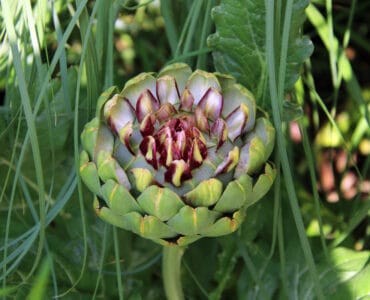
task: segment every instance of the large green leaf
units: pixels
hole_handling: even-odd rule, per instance
[[[214,63],[216,68],[219,72],[231,74],[241,83],[251,90],[259,103],[265,94],[266,96],[267,86],[265,21],[266,10],[265,5],[265,1],[247,0],[221,0],[220,5],[214,8],[212,14],[216,27],[216,33],[210,36],[208,40],[209,45],[214,49],[213,53]],[[302,25],[305,18],[304,10],[308,4],[308,0],[294,0],[293,12],[291,23],[288,50],[287,66],[285,82],[285,90],[291,89],[298,78],[302,62],[313,52],[313,46],[311,42],[308,38],[302,36]],[[281,47],[280,40],[281,30],[277,25],[275,40],[276,49],[278,54]],[[276,12],[277,18],[280,22],[281,28],[284,20],[284,11]]]
[[[336,248],[329,252],[328,259],[324,259],[318,263],[318,267],[320,280],[324,293],[331,299],[359,299],[370,294],[370,266],[369,262],[370,256],[370,251],[356,251],[345,248]],[[308,276],[304,276],[300,281],[299,288],[300,299],[315,299],[313,288],[310,278]]]
[[[327,295],[332,299],[359,299],[365,296],[370,296],[370,284],[369,286],[370,278],[370,251],[356,251],[344,248],[336,248],[329,253],[329,262],[319,264],[320,271],[320,277],[322,286]]]

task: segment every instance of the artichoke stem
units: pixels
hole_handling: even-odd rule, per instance
[[[184,298],[181,281],[181,260],[184,253],[184,248],[178,246],[172,245],[170,246],[164,246],[163,251],[162,266],[163,278],[163,282],[166,295],[168,300],[184,300]]]

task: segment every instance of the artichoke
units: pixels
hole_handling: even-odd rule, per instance
[[[267,160],[273,150],[275,131],[264,112],[260,111],[257,117],[255,101],[251,92],[236,82],[231,76],[197,70],[193,72],[187,64],[178,63],[167,66],[156,76],[151,73],[143,73],[128,81],[120,93],[113,87],[104,92],[98,100],[96,115],[85,127],[81,135],[83,150],[80,155],[80,175],[87,186],[95,195],[94,206],[98,216],[106,221],[163,245],[186,245],[204,237],[216,237],[234,232],[241,224],[246,215],[246,208],[260,199],[271,187],[276,171]]]

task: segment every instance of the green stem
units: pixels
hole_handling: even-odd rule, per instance
[[[162,267],[164,288],[168,300],[184,300],[184,297],[182,289],[180,272],[181,262],[182,257],[184,253],[184,248],[177,246],[164,246],[163,250]]]

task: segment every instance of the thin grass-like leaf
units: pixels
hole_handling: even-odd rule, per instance
[[[29,274],[30,275],[34,272],[40,259],[45,235],[45,201],[43,192],[45,189],[41,156],[34,116],[32,113],[32,109],[24,73],[17,44],[17,38],[12,17],[8,14],[4,14],[4,19],[13,58],[14,67],[17,75],[24,113],[29,131],[32,150],[33,153],[36,176],[39,192],[39,221],[40,225],[39,244],[33,267],[32,268]],[[9,6],[7,1],[3,0],[1,1],[4,11],[9,11]],[[4,243],[7,244],[7,236]],[[10,217],[8,219],[10,222]]]
[[[191,17],[190,20],[189,28],[186,34],[186,38],[184,42],[184,45],[182,53],[185,54],[190,51],[192,44],[193,37],[196,35],[196,30],[197,32],[196,26],[198,21],[202,6],[203,2],[201,1],[193,1],[194,9],[189,17]]]
[[[58,281],[56,272],[55,267],[55,263],[47,241],[45,243],[45,251],[49,259],[49,263],[51,278],[54,291],[54,296],[57,296],[58,294]]]
[[[36,241],[38,237],[39,232],[37,230],[32,233],[32,234],[20,247],[20,251],[16,257],[17,257],[11,266],[7,268],[4,273],[0,275],[0,280],[4,280],[5,282],[5,278],[15,270],[23,259],[28,253],[33,245]],[[4,265],[8,263],[5,259],[3,267],[4,270]],[[28,279],[32,274],[29,273],[26,279]]]
[[[80,64],[77,80],[75,102],[74,129],[74,143],[75,165],[78,171],[79,160],[79,130],[78,126],[79,122],[79,116],[78,109],[79,105],[81,80],[83,68],[83,64],[85,63],[85,57],[87,54],[87,49],[90,45],[91,48],[91,43],[89,43],[89,38],[91,31],[92,26],[100,1],[98,0],[95,4],[88,23],[87,23],[85,28],[86,32],[83,33],[84,39],[83,47],[81,55]],[[80,274],[79,274],[78,278],[71,288],[59,296],[63,296],[73,289],[81,279],[85,270],[87,261],[87,228],[85,216],[83,196],[82,189],[81,181],[79,177],[77,177],[77,182],[80,210],[82,226],[83,240],[84,249],[83,260]]]
[[[104,266],[104,262],[107,249],[108,239],[110,228],[111,226],[105,223],[104,226],[102,246],[100,257],[99,270],[95,285],[95,287],[92,299],[95,299],[97,295],[99,287],[101,283],[101,281],[103,281],[102,271]]]
[[[181,32],[174,56],[176,58],[182,53],[184,53],[184,51],[181,51],[181,47],[182,47],[187,35],[188,29],[190,25],[192,17],[196,8],[196,3],[201,1],[194,2],[192,4],[187,17],[183,26],[183,28]]]
[[[62,49],[77,22],[79,16],[87,0],[81,2],[77,8],[76,12],[69,24],[63,36],[62,43],[56,50],[55,54],[50,65],[45,79],[40,90],[40,92],[34,106],[34,115],[36,115],[39,109],[42,100],[48,86],[48,83],[56,65],[62,53]],[[11,192],[9,210],[6,226],[6,234],[4,240],[4,259],[7,255],[7,245],[10,222],[11,218],[11,214],[12,204],[14,200],[17,182],[20,175],[21,167],[30,136],[30,131],[29,128],[24,139],[20,153],[19,152],[18,162],[13,180],[13,187]],[[22,260],[25,255],[30,248],[32,243],[27,245],[30,247],[25,247],[26,250],[12,266],[11,270],[15,269]],[[6,270],[4,265],[3,272],[3,276],[0,278],[5,278],[8,273],[10,269]],[[57,214],[58,210],[52,210],[49,215],[53,215],[53,219]],[[5,279],[3,283],[4,287],[6,284]],[[37,223],[35,228],[38,230]],[[57,205],[55,208],[60,209]],[[12,7],[11,13],[14,9]],[[64,198],[65,201],[69,199]],[[12,2],[14,6],[15,2]],[[75,186],[74,184],[73,188],[74,190]]]
[[[206,39],[207,37],[210,33],[210,29],[212,24],[210,16],[211,16],[211,10],[214,5],[214,1],[212,0],[208,0],[204,12],[203,24],[201,33],[200,40],[199,50],[203,49],[206,45]],[[205,52],[204,54],[198,55],[196,67],[200,69],[205,69],[206,67],[206,57]]]
[[[282,290],[282,294],[283,296],[287,295],[287,281],[286,260],[286,256],[284,242],[283,221],[282,212],[280,209],[278,216],[277,232],[278,246],[279,253],[280,267],[281,278]],[[281,182],[281,178],[280,173],[279,171],[276,178],[275,187],[275,191],[279,190],[280,192]],[[280,163],[280,161],[279,160],[278,163],[278,167]]]
[[[117,285],[118,287],[119,299],[122,300],[124,299],[123,288],[122,282],[121,267],[120,265],[121,261],[119,251],[119,244],[117,232],[117,228],[115,227],[113,227],[113,235],[114,247],[114,251],[116,266]]]
[[[86,78],[87,100],[87,111],[89,114],[92,112],[91,108],[95,106],[95,102],[98,97],[100,90],[102,86],[101,81],[101,66],[98,60],[96,50],[95,37],[90,34],[91,30],[91,23],[93,15],[92,13],[89,17],[86,7],[82,12],[80,18],[80,32],[82,43],[82,45],[85,50],[84,58],[83,61],[85,62],[84,66],[86,70]],[[98,0],[93,7],[100,3]],[[77,3],[82,1],[78,0]]]
[[[283,61],[286,62],[287,48],[289,33],[290,22],[292,11],[293,0],[288,0],[286,6],[284,18],[283,34],[281,40],[282,48],[280,54],[280,61],[279,75],[276,71],[274,47],[274,3],[269,1],[265,1],[267,10],[266,17],[266,43],[270,91],[273,116],[273,120],[275,125],[277,137],[277,149],[280,155],[282,169],[286,183],[286,187],[290,204],[296,225],[300,240],[302,249],[310,271],[317,295],[318,299],[324,299],[320,285],[311,250],[305,231],[303,221],[300,212],[289,161],[286,149],[285,141],[281,126],[281,120],[279,103],[282,103],[282,98],[284,91],[284,82],[285,74]],[[282,76],[284,78],[278,78]]]
[[[205,48],[194,51],[191,51],[183,55],[179,55],[175,58],[167,62],[169,63],[165,64],[168,65],[177,62],[182,62],[188,59],[189,58],[196,57],[199,55],[201,55],[206,54],[211,52],[212,50],[211,48],[205,47]]]
[[[59,62],[61,77],[61,81],[64,101],[66,113],[68,114],[72,113],[71,102],[69,98],[69,85],[67,71],[67,63],[66,52],[64,47],[60,47],[61,51]],[[55,3],[53,1],[52,6],[52,13],[53,21],[57,37],[58,44],[62,46],[63,33],[58,15],[55,7]]]
[[[309,142],[308,133],[306,128],[302,121],[299,123],[302,137],[303,147],[309,170],[310,177],[315,209],[316,217],[318,221],[319,225],[320,239],[323,250],[326,256],[328,253],[323,230],[323,226],[320,209],[320,200],[317,188],[316,187],[318,181],[316,175],[314,168],[316,164],[314,158],[311,147]]]
[[[175,25],[172,7],[172,3],[174,3],[170,0],[161,0],[161,13],[164,19],[166,26],[165,28],[167,36],[168,41],[171,49],[172,55],[174,57],[176,57],[176,52],[177,46],[179,43],[179,39],[177,30]]]

